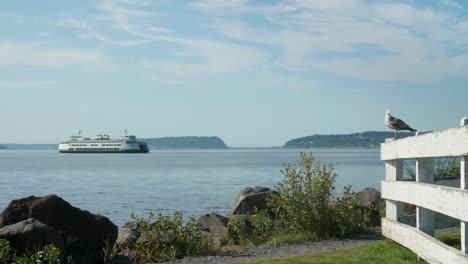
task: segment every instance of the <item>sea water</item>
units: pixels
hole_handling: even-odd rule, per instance
[[[384,164],[379,158],[380,153],[378,149],[231,149],[227,150],[154,150],[147,154],[61,154],[56,151],[27,150],[0,150],[0,210],[6,207],[11,200],[33,195],[37,196],[56,194],[77,207],[109,217],[114,223],[120,226],[129,220],[132,212],[139,216],[146,216],[150,211],[154,212],[171,213],[175,210],[183,211],[184,215],[197,217],[205,213],[213,212],[224,215],[230,210],[240,190],[245,187],[264,186],[272,188],[283,177],[280,171],[284,163],[294,163],[299,157],[300,152],[312,152],[320,161],[333,163],[337,177],[336,187],[338,192],[346,185],[351,185],[354,191],[358,191],[366,187],[380,188],[380,182],[384,175]]]

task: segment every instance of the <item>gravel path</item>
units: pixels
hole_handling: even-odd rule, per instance
[[[208,263],[212,264],[216,263],[229,263],[237,261],[257,259],[283,257],[301,255],[313,253],[332,251],[356,247],[380,240],[382,237],[372,237],[355,239],[335,240],[328,240],[298,244],[292,244],[276,247],[262,247],[248,248],[237,251],[223,253],[222,255],[191,258],[187,258],[166,262],[166,264],[203,264]]]

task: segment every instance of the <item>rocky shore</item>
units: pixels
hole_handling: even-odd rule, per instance
[[[145,236],[142,232],[141,228],[136,222],[128,222],[120,229],[106,217],[76,208],[66,201],[55,195],[48,195],[43,197],[37,197],[33,196],[11,201],[7,208],[0,214],[0,239],[6,239],[15,250],[20,253],[30,252],[51,244],[60,249],[64,256],[71,256],[75,264],[96,264],[106,262],[117,264],[128,264],[135,263],[136,256],[134,251],[135,245],[145,242]],[[176,260],[169,263],[227,263],[231,261],[256,258],[277,257],[340,249],[364,244],[379,238],[377,237],[363,237],[345,240],[334,240],[306,243],[299,245],[289,245],[278,247],[260,247],[228,251],[213,256]],[[221,247],[222,239],[230,232],[227,224],[230,218],[255,213],[255,208],[268,210],[266,199],[274,190],[264,187],[254,187],[241,190],[232,208],[226,216],[210,213],[201,216],[196,220],[195,225],[201,232],[202,239],[216,247]],[[378,210],[380,199],[380,193],[373,189],[367,188],[357,194],[357,203],[359,208],[369,210],[372,214],[372,221],[377,225],[380,221],[380,216]]]

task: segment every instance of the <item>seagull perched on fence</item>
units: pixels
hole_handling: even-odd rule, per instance
[[[402,130],[408,130],[412,132],[414,132],[418,131],[412,128],[403,121],[400,119],[393,117],[390,113],[392,112],[388,109],[386,110],[385,111],[385,121],[388,128],[395,130],[395,140],[397,137],[397,131]]]

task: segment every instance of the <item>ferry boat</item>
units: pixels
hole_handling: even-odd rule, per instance
[[[78,135],[74,135],[70,137],[68,141],[61,142],[59,145],[59,152],[64,153],[148,153],[149,151],[148,147],[146,143],[141,141],[138,141],[134,135],[127,135],[127,130],[125,130],[125,134],[123,137],[116,139],[112,139],[109,135],[105,134],[100,134],[96,136],[96,138],[92,139],[88,137],[82,137],[81,134],[83,131],[81,129],[78,131]]]

